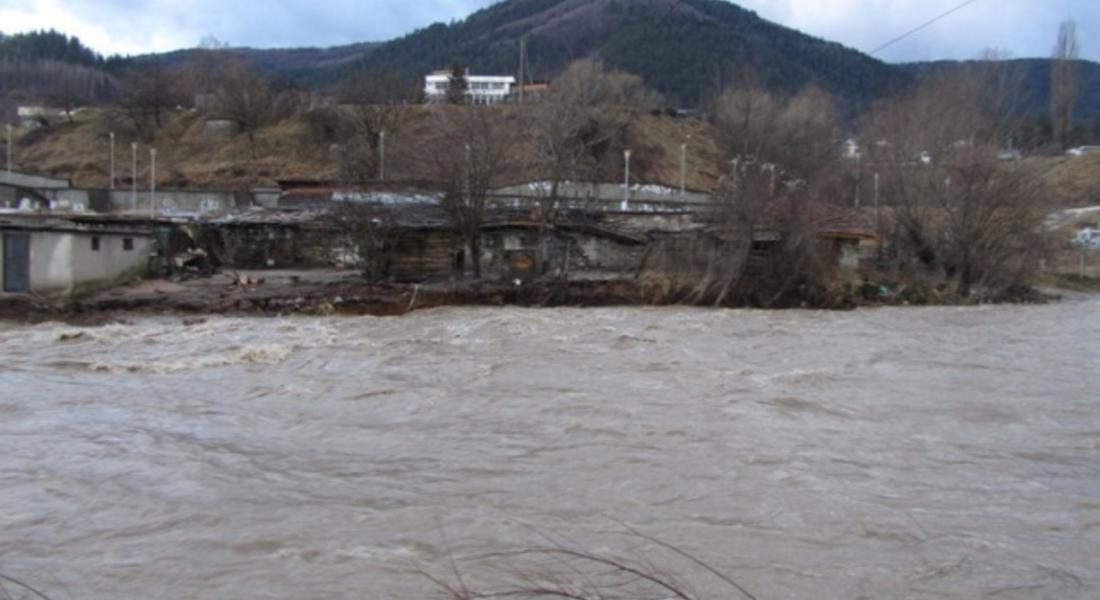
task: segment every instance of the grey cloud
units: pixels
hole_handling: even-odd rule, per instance
[[[459,19],[493,2],[489,0],[277,0],[269,2],[220,0],[54,0],[81,21],[106,29],[121,47],[141,47],[157,50],[195,45],[206,34],[234,44],[261,47],[322,46],[391,39],[433,22]],[[1050,52],[1059,21],[1077,19],[1085,57],[1100,60],[1100,12],[1095,9],[1095,0],[977,0],[973,5],[883,52],[880,57],[893,61],[975,57],[983,48],[998,47],[1016,56],[1047,56]],[[742,4],[769,18],[815,35],[867,51],[952,6],[961,0],[742,0]],[[32,0],[8,0],[8,8],[29,10],[38,3]]]

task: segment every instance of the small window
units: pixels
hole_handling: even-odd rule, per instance
[[[100,251],[100,237],[91,237],[91,251],[96,252]]]
[[[123,249],[126,251],[132,251],[134,248],[133,238],[123,238]]]

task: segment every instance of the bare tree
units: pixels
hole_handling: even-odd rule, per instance
[[[1079,78],[1078,69],[1079,45],[1076,32],[1076,22],[1068,21],[1061,24],[1053,55],[1051,91],[1052,111],[1052,121],[1056,138],[1063,150],[1068,149],[1074,114],[1079,94]]]
[[[515,133],[504,116],[505,107],[436,107],[433,116],[440,137],[422,160],[444,188],[443,206],[453,226],[465,242],[472,263],[474,278],[481,278],[481,253],[482,229],[488,207],[489,192],[504,183],[503,178],[511,171],[515,158],[512,151],[516,144]]]
[[[196,108],[206,111],[214,108],[210,100],[215,98],[226,69],[237,63],[228,45],[211,36],[205,36],[197,47],[191,50],[186,64],[181,75],[181,79],[191,95]]]
[[[715,111],[720,141],[730,156],[752,157],[761,161],[781,165],[787,171],[812,180],[819,171],[838,160],[838,120],[833,99],[820,88],[810,85],[792,98],[781,98],[759,86],[749,77],[743,83],[724,92],[716,102]]]
[[[357,72],[338,84],[336,91],[339,102],[350,109],[351,123],[354,132],[346,142],[342,169],[346,178],[357,181],[363,181],[375,178],[378,174],[379,151],[383,135],[392,137],[399,132],[408,119],[418,95],[417,84],[394,71],[385,71],[380,73]]]
[[[247,136],[251,155],[254,160],[258,158],[255,135],[258,130],[274,121],[276,115],[275,106],[275,95],[268,80],[247,65],[237,62],[226,66],[221,74],[218,88],[219,108],[221,116],[235,123],[241,132]]]
[[[457,105],[466,104],[468,99],[466,95],[469,85],[465,70],[459,62],[456,61],[452,64],[445,98],[447,103]]]
[[[872,162],[883,174],[883,197],[896,219],[888,240],[890,253],[900,266],[919,265],[919,269],[955,283],[961,296],[969,296],[974,289],[993,295],[1025,282],[1037,263],[1036,252],[1042,247],[1041,230],[1042,203],[1047,196],[1041,176],[1026,165],[1004,163],[997,158],[997,136],[987,133],[999,129],[986,101],[988,81],[966,72],[925,81],[912,95],[891,100],[877,108],[868,137],[880,141],[870,146]]]
[[[347,197],[326,214],[326,222],[338,237],[338,242],[332,246],[341,250],[342,256],[334,257],[341,261],[354,263],[368,280],[381,281],[389,275],[388,252],[397,239],[399,228],[395,211],[387,207],[372,203],[360,198]]]
[[[181,96],[176,77],[168,69],[156,61],[146,65],[140,65],[133,68],[125,77],[122,84],[122,97],[118,105],[123,117],[131,123],[140,135],[150,136],[154,130],[162,127],[164,114],[181,103]]]
[[[598,61],[587,59],[573,62],[552,85],[540,103],[530,106],[535,160],[534,169],[544,184],[536,189],[536,207],[540,239],[536,270],[541,273],[546,260],[546,240],[549,228],[555,220],[565,184],[592,177],[600,170],[601,158],[619,153],[610,151],[614,145],[622,145],[629,125],[638,112],[658,107],[662,102],[659,95],[645,88],[640,78],[631,74],[606,70]]]
[[[109,100],[113,94],[115,85],[112,79],[103,72],[92,68],[51,61],[42,61],[34,65],[34,69],[45,85],[44,96],[47,102],[64,112],[68,121],[73,123],[73,112],[78,108],[100,101]]]
[[[568,144],[560,144],[555,152],[559,161],[580,149],[579,164],[589,172],[617,170],[620,166],[621,151],[626,148],[630,129],[640,112],[650,110],[661,105],[660,96],[646,89],[639,77],[626,73],[606,70],[600,62],[589,59],[573,62],[552,84],[546,100],[551,106],[538,111],[536,118],[544,123],[556,118],[562,118],[566,120],[554,135],[563,141],[573,138]],[[547,159],[544,151],[542,158]]]
[[[621,71],[607,71],[601,62],[591,59],[581,59],[570,64],[565,70],[552,84],[552,94],[573,98],[575,103],[588,106],[600,105],[639,110],[653,110],[663,105],[664,101],[660,94],[648,89],[639,76]]]

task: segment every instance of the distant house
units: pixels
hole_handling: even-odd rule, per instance
[[[53,124],[62,121],[65,115],[64,110],[42,106],[18,106],[17,111],[20,126],[26,129],[33,129],[40,126]]]
[[[33,217],[19,218],[12,217],[0,220],[0,294],[70,295],[130,280],[144,275],[148,272],[155,246],[155,236],[152,227],[121,221],[92,221]]]
[[[862,155],[862,150],[857,140],[849,138],[842,145],[842,154],[844,158],[852,160],[860,159]]]
[[[550,86],[550,82],[546,81],[536,81],[516,86],[515,95],[517,100],[521,97],[524,102],[530,103],[539,102],[543,100],[549,92]]]
[[[1080,230],[1075,238],[1075,242],[1080,245],[1097,250],[1100,250],[1100,228],[1087,227]]]
[[[1083,156],[1091,154],[1100,152],[1100,146],[1079,146],[1081,147],[1072,148],[1065,153],[1070,156]]]
[[[516,83],[516,78],[512,76],[471,75],[467,72],[466,77],[467,85],[466,96],[469,104],[488,105],[508,101],[512,96]],[[425,96],[429,102],[439,102],[445,100],[450,84],[451,73],[447,71],[437,71],[425,77]]]

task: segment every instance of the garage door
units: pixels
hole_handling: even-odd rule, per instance
[[[29,260],[30,256],[29,235],[24,233],[8,234],[3,234],[3,292],[29,292]]]

